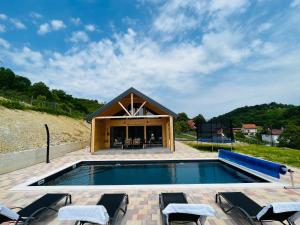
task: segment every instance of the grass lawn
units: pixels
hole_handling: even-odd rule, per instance
[[[261,158],[275,162],[278,162],[292,166],[300,168],[300,150],[292,149],[277,147],[273,147],[261,145],[249,144],[244,144],[236,143],[234,144],[233,145],[233,151],[236,152],[245,154]],[[187,142],[186,144],[190,145],[190,146],[200,150],[209,151],[211,151],[212,148],[210,143],[204,143],[198,144],[195,142]],[[220,148],[230,149],[230,145],[226,145],[214,144],[214,148],[216,151],[219,147]]]
[[[177,132],[175,135],[176,139],[180,139],[190,141],[195,141],[196,139],[196,135],[191,134],[187,133],[181,133],[177,134]]]

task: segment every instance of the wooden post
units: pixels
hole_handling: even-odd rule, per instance
[[[92,121],[92,126],[91,141],[91,153],[94,153],[95,151],[95,117]]]
[[[147,144],[147,136],[146,127],[147,127],[145,124],[144,129],[144,143],[143,147],[145,148],[145,144]],[[146,145],[146,147],[147,147],[147,146]]]
[[[175,151],[174,136],[174,129],[173,122],[173,118],[174,117],[170,116],[170,145],[171,151]]]

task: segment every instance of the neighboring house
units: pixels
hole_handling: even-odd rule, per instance
[[[197,129],[195,125],[195,122],[192,120],[188,120],[187,123],[190,128],[190,129],[195,130]]]
[[[278,139],[283,132],[285,130],[282,128],[280,129],[268,129],[268,133],[266,134],[262,134],[262,140],[268,143],[273,144],[277,144],[279,143]]]
[[[257,133],[257,129],[256,124],[243,124],[242,127],[241,132],[245,135],[255,135]]]

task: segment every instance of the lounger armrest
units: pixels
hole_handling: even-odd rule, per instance
[[[24,209],[24,207],[11,207],[13,208],[9,208],[12,209]]]

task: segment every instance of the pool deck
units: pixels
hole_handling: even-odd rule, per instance
[[[120,221],[120,225],[161,225],[161,218],[158,203],[158,195],[163,191],[179,191],[186,192],[189,203],[201,203],[210,204],[216,211],[215,217],[209,217],[205,224],[210,225],[234,225],[247,224],[244,220],[240,220],[237,215],[226,215],[214,201],[215,194],[220,191],[241,191],[248,195],[260,204],[264,205],[271,202],[282,201],[300,201],[300,189],[287,189],[275,187],[261,187],[251,188],[251,183],[248,187],[222,187],[196,188],[185,188],[185,187],[173,189],[159,188],[152,189],[149,187],[144,186],[140,189],[129,189],[125,191],[129,196],[129,201],[128,210],[125,216]],[[84,149],[67,154],[65,156],[52,160],[50,164],[42,163],[6,174],[0,175],[0,185],[1,189],[0,196],[0,202],[8,207],[25,206],[44,194],[51,191],[42,190],[20,191],[12,191],[11,189],[17,185],[25,182],[34,177],[38,177],[55,170],[67,164],[81,160],[120,160],[143,159],[190,159],[217,158],[217,153],[201,152],[190,147],[180,142],[176,142],[176,153],[155,153],[149,152],[130,154],[108,154],[91,155],[88,149]],[[118,192],[118,190],[93,190],[84,188],[77,190],[70,190],[66,189],[63,191],[72,194],[73,204],[78,204],[82,205],[95,204],[103,193],[114,192]],[[63,224],[70,225],[75,223],[69,222],[59,222],[53,212],[48,212],[43,214],[43,220],[36,221],[34,224],[47,225],[61,225]],[[294,178],[296,185],[300,186],[300,169],[295,169],[295,174]],[[281,180],[285,183],[289,183],[289,176],[284,176]],[[265,223],[272,225],[281,223]],[[300,224],[299,220],[297,224]]]

